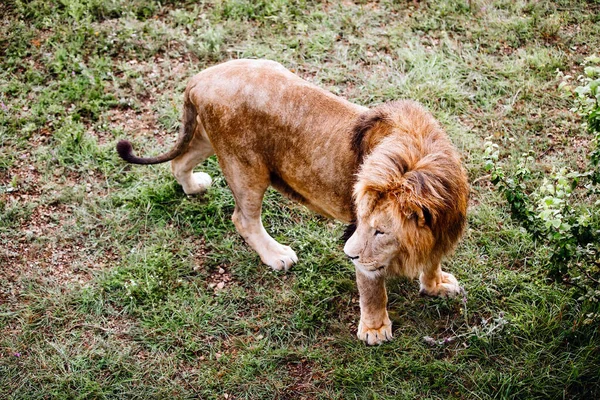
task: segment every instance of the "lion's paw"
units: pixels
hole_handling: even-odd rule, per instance
[[[201,172],[197,172],[192,174],[191,183],[188,185],[182,184],[184,192],[188,195],[201,194],[205,192],[210,187],[212,183],[212,179],[207,173]]]
[[[286,271],[294,264],[299,260],[295,252],[288,246],[280,245],[280,243],[277,247],[261,254],[261,260],[270,267],[274,270],[282,270]]]
[[[371,328],[367,327],[365,323],[361,320],[358,327],[357,335],[360,340],[364,341],[368,345],[378,345],[384,342],[389,341],[393,339],[392,332],[392,324],[390,320],[386,319],[383,324],[378,328]]]
[[[441,283],[437,284],[436,283],[432,284],[428,282],[424,282],[424,275],[422,274],[420,278],[420,294],[424,296],[441,297],[446,297],[450,298],[455,297],[460,294],[464,292],[464,290],[459,284],[456,278],[452,274],[441,271],[442,277]]]

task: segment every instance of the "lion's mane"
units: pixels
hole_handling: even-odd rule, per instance
[[[469,188],[466,174],[458,153],[443,130],[430,113],[417,103],[410,101],[396,101],[373,108],[361,116],[354,129],[353,145],[361,161],[354,190],[355,203],[358,213],[388,212],[394,221],[394,229],[400,244],[400,259],[390,272],[413,277],[418,275],[425,263],[437,263],[454,249],[465,228]]]

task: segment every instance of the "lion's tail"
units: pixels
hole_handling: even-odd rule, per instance
[[[163,163],[171,160],[175,158],[185,151],[193,137],[197,126],[197,112],[195,107],[189,97],[189,90],[186,90],[184,98],[184,105],[182,121],[182,126],[178,140],[174,147],[168,152],[158,156],[154,157],[145,158],[134,155],[132,146],[130,142],[126,140],[121,140],[116,144],[116,149],[120,157],[129,163],[146,165]]]

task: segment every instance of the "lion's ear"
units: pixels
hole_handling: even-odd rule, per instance
[[[397,187],[392,192],[395,199],[394,203],[398,213],[405,216],[405,218],[415,218],[418,227],[431,226],[432,220],[432,215],[427,203],[428,194],[423,184],[423,178],[416,170],[408,173]]]
[[[413,215],[416,220],[418,226],[421,227],[427,226],[431,228],[432,226],[432,217],[431,213],[428,208],[422,205],[419,206],[415,205],[416,210],[417,209]]]
[[[406,218],[410,219],[414,219],[419,227],[423,227],[429,224],[431,219],[429,211],[418,203],[409,199],[403,198],[403,196],[400,196],[398,205],[402,213]]]
[[[424,211],[422,208],[417,208],[414,213],[413,215],[417,222],[417,225],[420,227],[424,227],[426,224],[425,212]]]

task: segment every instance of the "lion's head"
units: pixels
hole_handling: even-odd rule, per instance
[[[434,266],[440,263],[442,257],[452,251],[464,229],[469,188],[459,155],[433,116],[418,104],[410,101],[399,101],[376,107],[362,117],[355,130],[355,145],[363,158],[354,189],[356,213],[356,230],[346,243],[344,250],[358,268],[369,276],[396,274],[415,277],[427,266]]]

